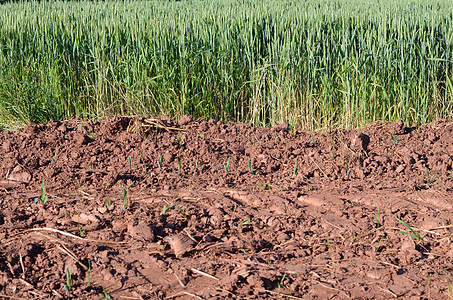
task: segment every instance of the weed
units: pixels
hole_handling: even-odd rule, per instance
[[[245,225],[249,225],[250,223],[250,221],[248,220],[246,220],[244,221],[240,224],[244,226]]]
[[[423,244],[422,238],[419,232],[418,231],[416,232],[412,227],[402,220],[395,216],[394,216],[399,222],[407,228],[408,228],[410,232],[403,231],[399,231],[402,233],[406,235],[411,237],[416,240],[421,244]]]
[[[128,159],[129,166],[129,170],[132,171],[132,160],[131,156],[128,156],[127,160]]]
[[[65,291],[69,294],[70,294],[72,286],[72,280],[70,271],[69,266],[66,270],[66,284],[64,286]]]
[[[295,178],[298,172],[299,168],[299,167],[296,160],[295,162],[293,172],[293,179]]]
[[[111,300],[111,297],[107,292],[104,286],[102,286],[103,292],[104,293],[101,297],[100,295],[100,299]]]
[[[169,206],[168,207],[164,205],[162,211],[161,215],[165,215],[170,209],[174,207],[174,204],[173,204]]]
[[[228,175],[229,166],[230,162],[230,158],[229,156],[225,165],[224,164],[225,173]]]
[[[248,170],[250,174],[253,174],[253,169],[250,161],[248,160],[247,159]]]

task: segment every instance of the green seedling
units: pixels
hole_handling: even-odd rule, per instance
[[[293,174],[293,180],[296,176],[298,172],[299,168],[299,167],[297,163],[297,160],[294,165]]]
[[[313,133],[310,133],[312,141],[312,144],[315,145],[316,145],[316,141],[314,136]]]
[[[229,166],[230,162],[230,158],[229,156],[225,165],[224,164],[225,173],[228,175]]]
[[[100,295],[100,299],[111,300],[111,297],[107,292],[104,286],[102,286],[103,292],[104,293],[101,297]]]
[[[174,207],[174,204],[173,204],[169,206],[168,207],[164,205],[162,211],[161,215],[165,215],[170,209]]]
[[[88,272],[87,270],[88,274],[87,276],[88,278],[88,287],[92,286],[91,285],[91,262],[92,261],[88,260]]]
[[[253,169],[250,161],[248,160],[247,162],[248,166],[248,170],[250,174],[253,174]]]
[[[125,188],[123,188],[123,211],[125,210],[128,202],[128,189],[136,182],[134,181]]]
[[[248,220],[246,220],[244,221],[240,224],[244,226],[245,225],[249,225],[250,223],[250,221]]]
[[[56,165],[56,161],[58,152],[58,145],[55,149],[54,155],[52,159],[53,164]]]
[[[179,210],[183,216],[187,219],[188,219],[186,212],[186,211],[183,207],[179,209]]]
[[[159,155],[159,161],[158,159],[157,164],[160,170],[162,167],[162,163],[163,159],[162,155]]]
[[[181,162],[180,158],[177,158],[177,164],[178,172],[181,173]]]
[[[80,237],[84,238],[86,235],[86,230],[84,229],[84,225],[83,225],[79,223],[78,222],[79,232]]]
[[[65,291],[69,293],[67,294],[70,294],[72,286],[72,280],[70,271],[69,266],[66,270],[66,284],[64,286]]]
[[[449,299],[453,299],[453,277],[451,273],[452,272],[446,271],[448,270],[443,269],[443,271],[447,278],[447,287]]]
[[[111,200],[110,197],[104,205],[107,210],[108,211],[109,211],[111,203]]]
[[[41,192],[40,196],[35,198],[35,204],[39,198],[43,204],[44,207],[47,202],[48,198],[48,196],[46,194],[45,184],[44,183],[44,179],[42,179],[41,186]]]
[[[197,172],[198,168],[198,159],[196,159],[195,164],[194,172]]]
[[[399,222],[407,228],[411,232],[401,231],[400,232],[406,235],[411,237],[416,240],[421,244],[423,244],[422,238],[419,232],[418,231],[416,232],[412,227],[402,220],[395,216],[394,216]]]
[[[428,169],[428,168],[425,167],[425,172],[427,179],[427,183],[431,183],[433,180],[435,176],[436,178],[436,175],[438,180],[439,179],[438,175],[437,175],[437,171],[435,171],[433,175],[430,175],[430,173]]]
[[[132,160],[131,156],[128,156],[127,160],[128,158],[129,168],[131,172],[132,170]]]
[[[292,293],[291,289],[287,287],[284,283],[284,282],[286,278],[286,273],[284,273],[283,277],[281,279],[278,283],[277,295],[280,295],[281,288],[282,288],[286,289],[289,295],[292,295]]]
[[[181,132],[179,132],[178,135],[178,140],[177,138],[178,144],[181,144],[182,138]]]
[[[398,142],[394,136],[393,134],[390,134],[393,141],[394,146],[396,147],[398,143]]]
[[[145,160],[144,150],[142,148],[142,154],[141,156],[142,162],[144,166],[144,175],[146,178],[147,174],[147,166]]]

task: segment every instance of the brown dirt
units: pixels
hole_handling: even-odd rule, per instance
[[[351,131],[340,130],[326,134],[293,133],[286,123],[270,128],[257,128],[250,125],[190,119],[187,115],[177,122],[165,119],[119,117],[100,122],[69,121],[29,126],[23,130],[0,132],[0,298],[62,298],[99,299],[106,292],[114,299],[261,299],[265,298],[308,299],[387,299],[395,297],[421,299],[447,299],[453,297],[453,192],[453,123],[441,119],[426,126],[405,127],[401,122],[386,124],[376,123]],[[69,294],[64,287],[68,267],[73,280]],[[41,190],[44,182],[46,200]]]

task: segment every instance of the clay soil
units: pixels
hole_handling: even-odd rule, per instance
[[[386,124],[375,123],[350,131],[340,130],[322,134],[293,132],[286,123],[270,128],[259,128],[246,124],[224,123],[185,116],[178,121],[140,117],[118,117],[100,122],[76,120],[29,126],[22,130],[0,132],[0,299],[72,298],[77,299],[261,299],[409,299],[453,299],[453,123],[442,119],[425,126],[407,127],[400,122]]]

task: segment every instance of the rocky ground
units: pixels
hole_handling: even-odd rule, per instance
[[[258,128],[247,124],[225,123],[183,116],[179,121],[141,117],[117,117],[100,122],[76,120],[29,126],[22,130],[0,132],[0,299],[76,298],[95,299],[271,299],[453,299],[453,122],[439,120],[428,125],[407,127],[401,122],[385,124],[373,123],[351,131],[340,130],[324,134],[294,132],[286,123],[269,128]]]

